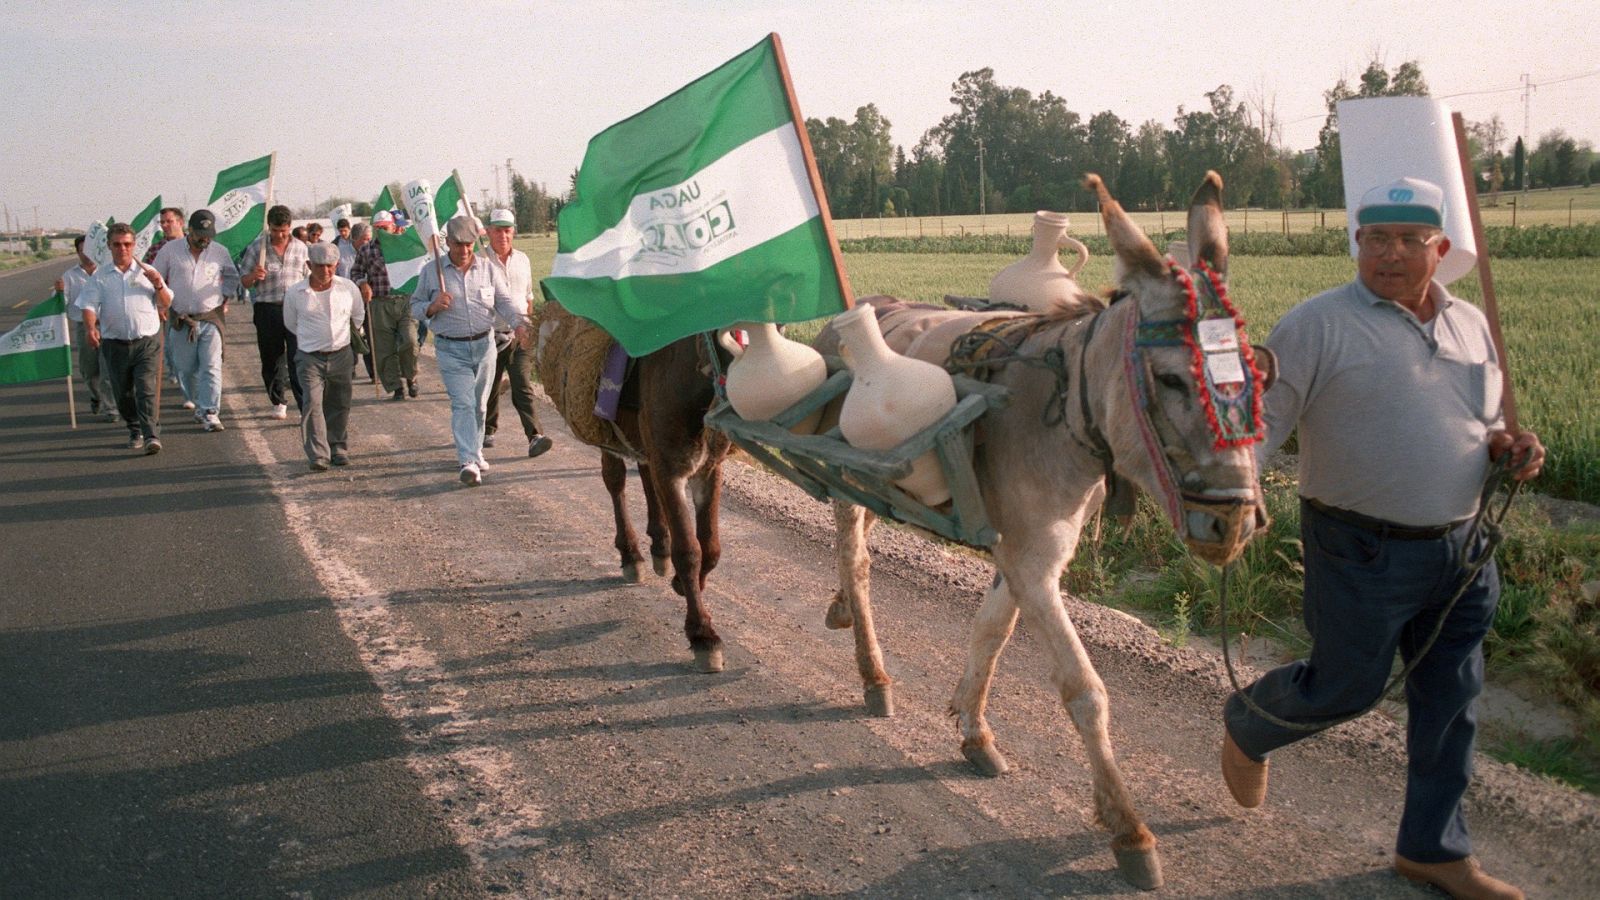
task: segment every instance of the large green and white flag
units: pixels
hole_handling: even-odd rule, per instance
[[[162,207],[162,198],[158,194],[146,207],[133,217],[130,224],[134,233],[134,260],[143,260],[160,229],[158,219],[159,212]]]
[[[208,206],[216,220],[216,241],[226,247],[231,255],[237,256],[264,230],[275,155],[270,155],[236,165],[219,172]]]
[[[838,262],[825,200],[814,186],[809,144],[798,111],[792,106],[776,34],[645,110],[605,130],[591,140],[576,182],[576,199],[564,207],[558,218],[559,244],[551,275],[540,283],[546,296],[606,328],[632,356],[646,354],[684,336],[742,321],[796,322],[836,313],[851,305],[848,281]]]
[[[33,307],[19,325],[0,336],[0,384],[18,384],[67,377],[71,371],[71,351],[68,338],[69,328],[65,310],[65,298],[61,292],[57,292],[48,299]]]
[[[384,255],[385,265],[393,293],[410,294],[416,291],[419,276],[432,261],[432,256],[423,242],[417,229],[411,228],[400,234],[393,234],[375,229],[373,233]]]

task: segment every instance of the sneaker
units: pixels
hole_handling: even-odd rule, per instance
[[[527,455],[531,458],[537,457],[550,450],[553,446],[553,441],[545,435],[536,433],[530,440],[528,444]]]
[[[327,471],[329,467],[329,462],[322,460],[316,459],[309,462],[309,470],[315,472]]]
[[[282,403],[274,404],[272,415],[273,418],[282,420],[287,418],[287,405]]]
[[[145,440],[141,434],[136,434],[129,437],[126,447],[131,450],[142,450],[145,446]]]
[[[220,432],[226,430],[217,413],[213,411],[204,413],[202,420],[206,432]]]
[[[493,434],[485,434],[482,444],[483,448],[493,448],[495,443],[494,436]]]
[[[480,484],[482,479],[479,467],[476,464],[470,463],[461,468],[459,477],[462,484],[470,486],[476,486]]]
[[[145,455],[155,455],[161,452],[162,446],[159,438],[150,438],[144,442],[144,451]]]
[[[347,452],[336,451],[332,454],[331,461],[332,465],[340,467],[350,465],[350,458]]]
[[[476,466],[483,472],[487,472],[491,467],[490,463],[480,453],[477,459]]]
[[[395,401],[403,401],[406,397],[404,388],[397,388],[391,395],[390,400]]]
[[[406,388],[408,396],[415,399],[418,395],[418,388],[415,378],[406,381]]]
[[[196,410],[196,404],[191,400],[186,399],[182,404],[182,408],[188,410]]]

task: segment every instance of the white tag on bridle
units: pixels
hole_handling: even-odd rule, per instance
[[[1206,353],[1207,372],[1212,383],[1218,385],[1243,383],[1246,379],[1240,354],[1236,350],[1230,352]]]
[[[1197,332],[1202,351],[1209,354],[1221,351],[1238,351],[1237,326],[1233,318],[1219,318],[1201,319],[1197,324]]]

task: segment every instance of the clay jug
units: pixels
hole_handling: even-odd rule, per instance
[[[855,377],[840,411],[839,427],[846,441],[854,446],[876,450],[890,449],[942,418],[958,402],[951,376],[941,367],[896,353],[885,344],[873,307],[862,303],[833,319],[833,326],[840,338],[845,358]],[[895,484],[927,506],[939,506],[951,497],[936,455],[931,451],[915,461],[911,474]]]
[[[1076,306],[1084,295],[1074,279],[1090,255],[1083,244],[1066,234],[1069,223],[1066,214],[1044,211],[1035,214],[1033,229],[1033,248],[1027,256],[1005,268],[990,281],[989,296],[990,301],[1017,304],[1033,312],[1046,313]],[[1073,247],[1078,255],[1078,263],[1070,270],[1061,263],[1057,251],[1063,247]]]
[[[741,417],[750,421],[766,421],[788,408],[821,385],[827,378],[826,364],[821,355],[809,346],[785,338],[774,323],[739,323],[732,327],[746,331],[750,339],[749,347],[740,348],[725,329],[719,333],[719,340],[735,357],[727,372],[726,389],[729,402]],[[795,434],[813,434],[822,414],[820,410],[790,429]]]

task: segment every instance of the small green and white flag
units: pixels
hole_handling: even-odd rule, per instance
[[[374,215],[381,211],[391,211],[397,208],[401,208],[392,191],[390,185],[385,185],[376,199],[373,204],[372,211]]]
[[[108,229],[110,222],[109,218],[106,222],[92,222],[86,229],[85,237],[84,252],[98,267],[111,265],[111,260],[108,243]]]
[[[433,205],[436,221],[440,229],[453,218],[459,215],[474,215],[466,196],[465,190],[457,170],[452,170],[451,175],[441,182],[439,188],[434,192]]]
[[[65,297],[57,291],[48,299],[34,306],[18,326],[0,336],[0,384],[19,384],[68,377],[71,372],[71,353],[68,322],[65,312]]]
[[[219,172],[208,206],[216,220],[216,242],[227,248],[230,254],[236,257],[264,230],[272,177],[275,153],[237,165]]]
[[[839,263],[825,199],[813,185],[814,162],[798,111],[794,108],[776,34],[643,111],[603,131],[590,141],[576,184],[576,199],[563,208],[558,219],[558,251],[550,276],[540,283],[546,296],[607,329],[631,355],[643,355],[688,335],[744,321],[796,322],[836,313],[852,305],[849,282]]]
[[[158,194],[145,208],[133,217],[130,224],[134,233],[134,260],[142,260],[159,232],[158,214],[162,206],[162,197]]]
[[[432,261],[432,257],[424,243],[417,229],[411,228],[400,234],[393,234],[375,229],[373,233],[383,253],[392,292],[398,294],[412,294],[416,290],[419,276]]]

